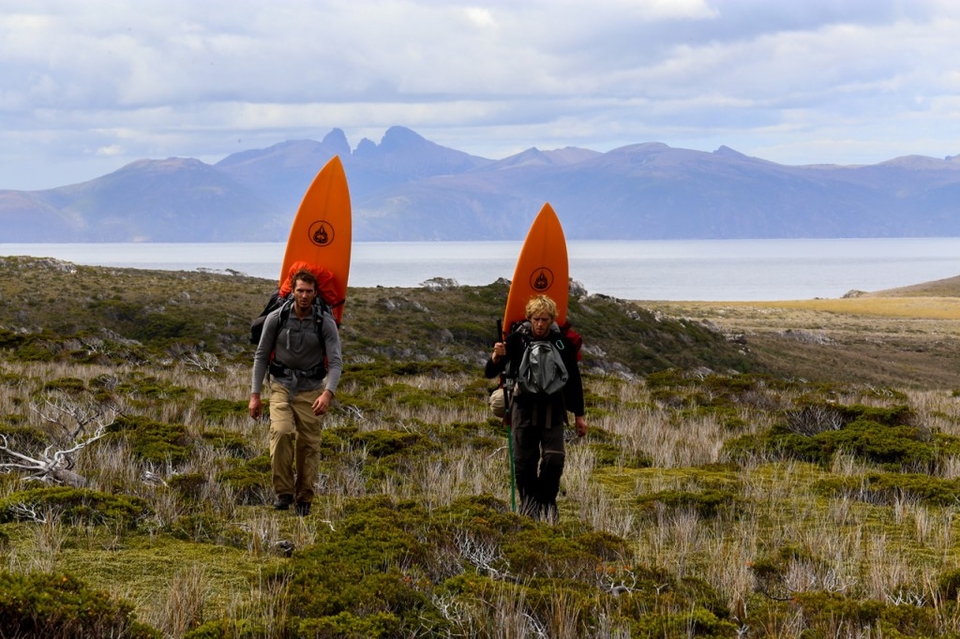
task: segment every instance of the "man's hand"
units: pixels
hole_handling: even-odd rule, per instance
[[[332,402],[333,394],[329,390],[325,390],[315,401],[312,406],[314,414],[319,416],[327,413]]]
[[[262,413],[262,404],[260,394],[256,393],[251,393],[251,395],[248,408],[251,418],[258,420]]]

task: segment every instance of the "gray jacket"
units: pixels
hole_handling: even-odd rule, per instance
[[[312,307],[310,316],[301,320],[291,308],[283,326],[277,329],[283,305],[268,314],[264,321],[262,334],[254,358],[251,392],[260,394],[265,376],[271,364],[271,352],[275,364],[281,364],[283,369],[278,375],[278,367],[274,366],[273,378],[292,394],[302,391],[313,390],[322,387],[335,394],[342,372],[342,359],[338,330],[333,317],[328,314],[323,314],[322,329],[324,348],[320,343],[320,338],[315,326],[316,306]],[[324,349],[326,356],[326,378],[306,374],[324,364]]]

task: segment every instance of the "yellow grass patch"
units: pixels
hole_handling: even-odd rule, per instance
[[[762,308],[782,308],[809,310],[856,315],[898,318],[956,320],[960,318],[960,298],[948,297],[856,297],[837,299],[821,299],[773,302],[758,302],[750,304]]]

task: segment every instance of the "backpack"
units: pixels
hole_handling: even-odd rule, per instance
[[[559,327],[561,334],[575,347],[578,362],[582,361],[582,355],[581,351],[583,342],[582,336],[572,328],[572,326],[568,320],[563,325]]]
[[[562,339],[549,339],[547,340],[529,340],[525,348],[517,372],[517,383],[522,393],[539,394],[553,394],[562,390],[569,379],[569,375],[562,358],[561,351],[566,347]],[[517,329],[522,333],[529,336],[529,323],[525,323]]]
[[[279,319],[277,326],[278,331],[283,327],[291,311],[294,301],[292,296],[281,296],[279,291],[275,291],[271,296],[260,315],[251,321],[250,330],[250,341],[254,344],[259,344],[263,329],[263,325],[268,314],[281,307]],[[318,295],[314,301],[315,328],[321,337],[321,344],[323,344],[322,327],[324,315],[333,315],[330,306]]]
[[[292,264],[282,285],[271,296],[259,316],[253,319],[250,326],[250,341],[254,344],[259,344],[263,326],[266,316],[275,309],[282,306],[288,302],[292,302],[292,277],[300,270],[305,268],[311,271],[317,279],[317,296],[314,302],[315,306],[320,305],[315,310],[315,315],[318,319],[317,332],[321,331],[320,325],[324,310],[332,315],[332,306],[343,304],[343,300],[335,300],[336,295],[333,291],[333,273],[326,269],[301,260]],[[282,327],[289,314],[289,308],[282,314],[278,326]]]

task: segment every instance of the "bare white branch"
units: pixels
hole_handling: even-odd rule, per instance
[[[23,470],[33,473],[27,478],[46,482],[50,481],[69,485],[75,487],[85,486],[87,482],[86,478],[72,471],[73,463],[73,455],[103,437],[106,433],[106,423],[98,428],[96,433],[89,438],[79,441],[75,441],[73,447],[54,451],[54,446],[48,446],[42,453],[34,458],[12,449],[6,435],[0,435],[0,455],[6,455],[16,461],[0,461],[0,469],[13,470]]]

